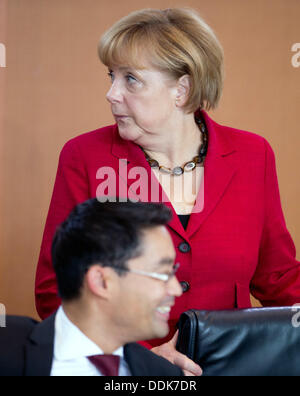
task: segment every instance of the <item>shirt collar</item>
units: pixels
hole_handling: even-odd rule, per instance
[[[62,360],[62,361],[85,357],[103,354],[103,350],[91,340],[75,325],[71,322],[65,313],[62,306],[58,310],[56,315],[55,322],[55,333],[54,356],[58,360]],[[115,355],[119,355],[122,359],[124,354],[123,347],[121,347],[112,353]]]

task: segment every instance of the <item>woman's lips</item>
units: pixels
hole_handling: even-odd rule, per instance
[[[121,120],[129,117],[126,115],[120,115],[114,114],[115,119],[117,120]]]

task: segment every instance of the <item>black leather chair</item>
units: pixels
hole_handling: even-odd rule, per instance
[[[201,366],[204,376],[300,376],[300,306],[293,307],[267,308],[257,308],[240,310],[212,311],[190,310],[182,314],[178,323],[179,333],[177,345],[177,350],[185,354]]]

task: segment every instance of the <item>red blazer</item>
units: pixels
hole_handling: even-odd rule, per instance
[[[300,267],[295,258],[295,247],[286,226],[281,206],[273,151],[265,139],[255,134],[219,125],[213,121],[203,112],[208,130],[209,143],[205,163],[204,186],[204,209],[198,213],[192,213],[186,231],[182,226],[169,201],[165,203],[173,210],[173,218],[168,226],[177,252],[177,261],[182,264],[178,272],[178,280],[189,282],[190,288],[176,302],[170,317],[171,332],[168,338],[174,333],[176,323],[181,313],[191,308],[212,310],[251,307],[250,292],[265,306],[285,306],[300,302]],[[81,135],[67,142],[61,153],[53,194],[46,223],[36,277],[36,304],[39,315],[44,318],[53,313],[61,303],[58,297],[55,276],[51,262],[50,251],[52,239],[56,228],[68,215],[75,205],[101,193],[101,184],[106,177],[101,178],[99,168],[106,166],[112,167],[118,176],[116,194],[121,195],[135,188],[134,182],[128,173],[135,166],[144,167],[150,180],[151,170],[141,149],[133,143],[120,139],[116,125],[103,128]],[[164,341],[152,341],[150,345],[157,345]],[[186,248],[182,249],[182,242]]]

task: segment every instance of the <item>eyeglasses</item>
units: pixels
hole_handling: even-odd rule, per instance
[[[171,273],[167,274],[163,274],[152,272],[148,272],[140,270],[129,269],[123,268],[117,268],[125,272],[132,273],[140,275],[145,276],[163,281],[165,283],[167,283],[174,277],[180,266],[180,263],[176,263],[173,267],[173,269]]]

